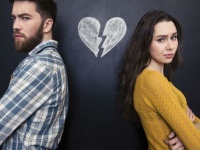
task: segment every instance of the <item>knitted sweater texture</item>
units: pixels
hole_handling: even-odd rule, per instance
[[[142,73],[138,77],[134,89],[134,106],[139,116],[147,138],[149,150],[168,150],[169,148],[163,141],[167,139],[171,131],[174,131],[179,138],[185,146],[187,150],[200,150],[200,130],[195,127],[194,123],[200,123],[200,119],[197,117],[195,117],[195,121],[192,123],[187,114],[187,102],[185,97],[172,83],[168,81],[166,77],[159,72],[154,70],[144,69]]]

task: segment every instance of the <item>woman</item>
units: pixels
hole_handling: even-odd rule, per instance
[[[122,105],[124,112],[126,118],[136,120],[136,123],[141,123],[144,129],[148,142],[149,150],[164,150],[170,148],[163,142],[167,137],[172,130],[183,143],[187,149],[194,150],[200,150],[200,128],[199,130],[200,119],[198,118],[190,111],[184,96],[171,82],[171,78],[174,71],[182,65],[181,49],[182,35],[182,30],[178,21],[168,13],[158,10],[154,10],[146,13],[140,20],[136,28],[127,51],[122,69],[122,78],[121,82],[122,86]]]

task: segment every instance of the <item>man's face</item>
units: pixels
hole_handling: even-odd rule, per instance
[[[13,21],[13,34],[15,46],[16,50],[22,52],[28,52],[32,50],[34,48],[42,41],[43,37],[43,23],[42,19],[40,15],[36,10],[36,6],[34,2],[24,1],[15,1],[13,5],[12,13]]]

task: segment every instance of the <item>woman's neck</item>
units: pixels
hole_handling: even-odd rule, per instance
[[[148,69],[157,71],[163,74],[164,74],[164,64],[160,64],[152,62],[145,68],[149,68]]]

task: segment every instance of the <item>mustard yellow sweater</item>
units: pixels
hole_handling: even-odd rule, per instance
[[[186,100],[184,96],[172,83],[168,81],[166,77],[161,74],[160,72],[147,69],[144,69],[142,73],[138,77],[136,81],[134,93],[134,106],[136,110],[140,117],[142,125],[144,129],[148,142],[148,150],[167,150],[170,148],[163,142],[167,137],[171,131],[174,131],[181,140],[188,150],[200,150],[200,131],[195,127],[193,123],[200,123],[200,118],[196,117],[194,122],[192,123],[187,115],[187,104]]]

